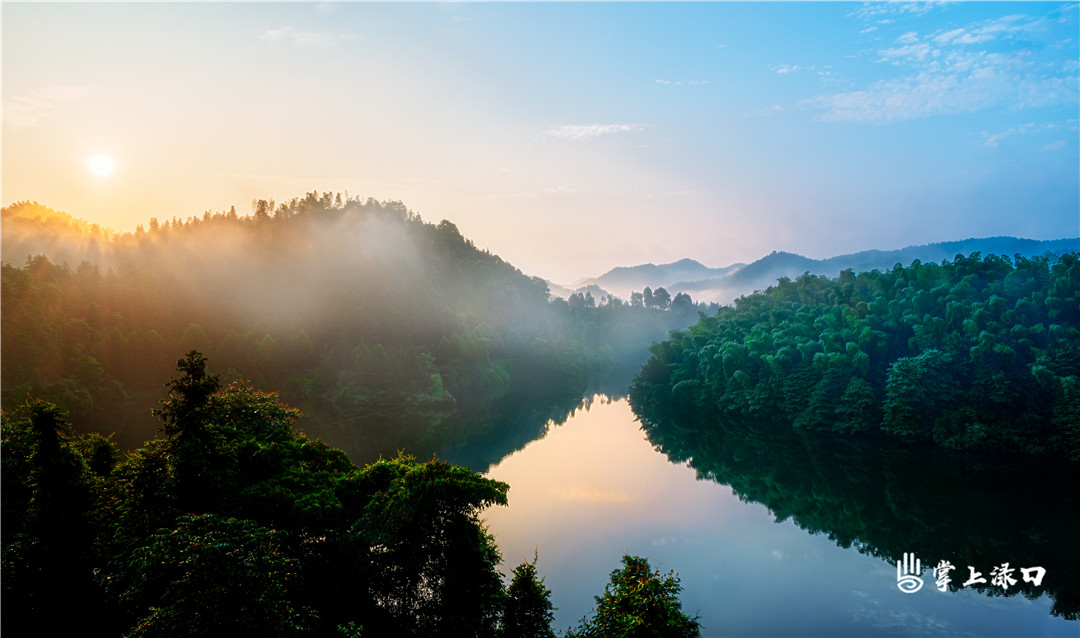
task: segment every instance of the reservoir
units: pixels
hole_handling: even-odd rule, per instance
[[[1078,636],[1080,623],[1051,613],[1053,591],[1060,605],[1075,612],[1076,570],[1076,510],[1067,486],[1039,485],[1042,495],[1032,495],[1018,468],[974,470],[922,454],[867,452],[849,446],[827,451],[785,435],[775,440],[759,430],[739,433],[739,439],[711,442],[715,449],[680,450],[671,435],[655,431],[650,436],[665,443],[663,453],[650,440],[626,400],[596,396],[559,424],[549,423],[545,434],[485,469],[487,476],[510,484],[509,507],[493,507],[482,513],[503,554],[503,574],[538,551],[538,570],[552,594],[557,632],[576,625],[591,608],[624,553],[645,556],[656,570],[679,574],[684,612],[700,615],[704,636]],[[1020,568],[1038,562],[1047,572],[1040,586],[1003,596],[996,587],[960,587],[972,567],[989,582],[991,570],[1009,561],[1016,581],[1021,581]],[[923,586],[913,594],[898,590],[898,562],[905,551],[921,557]],[[930,562],[940,555],[953,557],[952,587],[938,591]],[[1005,476],[1000,483],[1020,488],[1021,494],[1007,495],[984,476]],[[668,457],[693,459],[697,469]],[[455,451],[439,455],[455,463]]]

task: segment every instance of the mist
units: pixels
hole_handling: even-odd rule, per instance
[[[401,203],[314,192],[282,203],[256,199],[248,216],[232,210],[183,219],[151,220],[132,233],[115,234],[32,202],[4,208],[3,398],[6,405],[33,391],[67,408],[86,429],[111,432],[132,446],[153,435],[156,423],[149,413],[163,397],[161,386],[172,374],[175,361],[192,349],[204,353],[224,382],[242,380],[280,391],[283,400],[304,410],[299,426],[314,429],[342,423],[340,444],[362,458],[387,451],[406,429],[415,441],[428,440],[441,421],[460,411],[485,412],[490,402],[527,390],[545,404],[572,405],[613,370],[631,370],[643,363],[650,343],[698,318],[690,297],[635,308],[612,296],[579,294],[553,299],[545,282],[526,275],[494,254],[479,250],[448,220],[432,225]],[[389,413],[396,421],[369,418]]]

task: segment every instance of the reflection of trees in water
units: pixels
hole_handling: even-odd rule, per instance
[[[544,437],[552,426],[561,426],[579,410],[588,410],[594,402],[608,403],[617,398],[625,397],[631,379],[640,367],[639,363],[631,366],[614,366],[603,374],[589,379],[585,387],[575,392],[559,392],[544,388],[543,384],[524,386],[519,384],[504,396],[486,403],[459,405],[459,410],[446,421],[447,436],[439,452],[439,456],[453,463],[463,465],[479,472],[484,472],[507,456],[523,448],[533,441]]]
[[[480,412],[456,414],[449,419],[450,425],[456,425],[460,435],[439,450],[439,457],[454,464],[463,465],[478,472],[484,472],[511,454],[522,449],[531,442],[544,437],[551,427],[562,425],[579,410],[588,410],[595,400],[608,401],[607,397],[572,395],[544,397],[524,395],[508,395],[488,405]]]
[[[954,591],[969,578],[968,566],[974,567],[988,582],[974,587],[987,595],[1022,595],[1034,599],[1047,592],[1055,602],[1050,613],[1070,619],[1080,618],[1080,546],[1076,541],[1076,512],[1080,510],[1080,476],[1075,465],[991,455],[962,454],[944,449],[901,444],[885,440],[857,440],[775,424],[724,421],[702,414],[641,413],[641,407],[635,406],[650,441],[673,462],[688,462],[702,477],[731,486],[742,501],[764,503],[779,521],[789,518],[808,532],[825,534],[834,542],[894,563],[906,552],[915,552],[921,560],[927,587],[935,586],[931,569],[943,559],[956,566],[950,586]],[[1005,591],[991,584],[991,570],[1007,561],[1018,583]],[[1022,581],[1020,567],[1044,566],[1047,574],[1039,587]]]
[[[483,472],[533,441],[544,437],[551,426],[562,425],[580,409],[588,410],[594,401],[606,402],[625,396],[630,381],[641,365],[615,366],[603,375],[588,380],[585,384],[572,388],[556,385],[561,379],[534,377],[525,382],[512,383],[501,395],[459,393],[455,408],[441,411],[418,409],[411,405],[390,406],[338,422],[306,424],[303,429],[309,436],[321,438],[329,444],[344,450],[355,463],[364,464],[382,457],[395,457],[400,450],[425,460],[435,453],[442,459]]]

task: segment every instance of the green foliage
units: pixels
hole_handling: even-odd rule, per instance
[[[421,464],[407,456],[391,461],[382,460],[366,468],[360,484],[366,493],[373,491],[360,520],[367,542],[376,549],[372,563],[375,586],[378,590],[392,593],[387,606],[398,618],[409,618],[408,629],[420,636],[494,635],[499,610],[491,604],[501,598],[502,584],[496,568],[501,558],[493,539],[480,525],[477,516],[479,511],[493,504],[506,505],[508,485],[483,478],[464,468],[437,461]]]
[[[293,431],[299,412],[242,380],[209,394],[217,386],[201,354],[194,351],[177,363],[180,374],[168,384],[173,392],[159,414],[173,437],[156,440],[118,459],[114,444],[102,435],[70,436],[63,414],[53,405],[31,400],[19,414],[3,417],[4,597],[19,606],[3,614],[3,630],[21,634],[43,628],[71,633],[80,622],[92,617],[101,634],[142,636],[219,635],[283,636],[333,633],[416,636],[495,636],[504,600],[498,548],[477,517],[485,507],[505,503],[508,486],[447,463],[402,457],[357,468],[343,453]],[[61,606],[80,615],[60,613]]]
[[[877,433],[959,449],[996,449],[1080,460],[1074,405],[1074,382],[1080,371],[1080,258],[1068,252],[1056,258],[957,257],[951,262],[894,267],[887,272],[843,273],[836,280],[807,274],[747,297],[652,347],[651,359],[632,384],[631,399],[637,409],[709,407],[731,418],[755,417],[817,431]]]
[[[584,619],[578,628],[567,633],[568,638],[691,638],[700,636],[700,626],[695,617],[691,618],[683,612],[679,595],[682,589],[678,576],[671,572],[664,574],[652,569],[647,560],[636,556],[624,555],[622,559],[623,568],[613,571],[602,596],[596,597],[596,608],[592,619]]]
[[[208,407],[210,397],[220,386],[218,377],[209,375],[206,370],[206,358],[198,351],[192,350],[177,362],[177,370],[183,374],[179,379],[173,378],[166,385],[169,389],[169,399],[163,403],[163,407],[154,413],[162,419],[162,431],[168,435],[176,435],[180,438],[197,438],[206,421],[205,411]]]
[[[286,533],[261,527],[252,521],[222,518],[214,514],[177,517],[175,528],[156,531],[130,558],[126,567],[131,573],[128,587],[121,595],[121,601],[134,609],[147,610],[129,635],[140,637],[226,635],[249,636],[298,636],[314,622],[315,611],[297,606],[293,598],[300,576],[300,561],[281,551]]]
[[[538,561],[538,554],[534,554],[533,562],[524,561],[513,569],[511,582],[507,589],[501,628],[501,635],[510,638],[554,638],[555,634],[551,627],[554,616],[554,609],[550,600],[551,591],[544,586],[544,579],[537,576],[536,565]]]
[[[93,586],[91,572],[95,535],[98,529],[95,513],[98,497],[98,484],[79,448],[94,448],[71,436],[65,413],[52,404],[38,399],[29,399],[12,415],[4,415],[3,438],[3,562],[4,628],[35,627],[46,634],[75,632],[82,623],[98,617],[100,596]]]

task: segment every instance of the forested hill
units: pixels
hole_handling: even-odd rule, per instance
[[[118,235],[31,202],[3,209],[2,351],[3,405],[21,403],[28,394],[51,401],[68,410],[76,427],[120,433],[123,441],[134,444],[151,437],[156,425],[149,412],[164,395],[161,383],[180,356],[193,349],[205,353],[225,379],[248,378],[261,386],[281,388],[282,398],[304,410],[306,423],[338,423],[365,414],[425,412],[432,427],[462,401],[481,403],[526,385],[534,393],[581,395],[590,376],[620,362],[641,364],[649,343],[695,320],[698,308],[685,295],[645,308],[579,295],[566,300],[549,298],[547,285],[465,239],[451,222],[427,223],[403,204],[312,193],[282,204],[259,200],[252,215],[240,216],[234,210],[185,219],[155,220],[133,233]]]
[[[950,262],[922,264],[857,274],[849,270],[834,279],[806,274],[745,298],[652,348],[653,356],[631,386],[631,400],[639,414],[693,407],[715,411],[725,418],[841,432],[878,433],[960,449],[990,449],[1053,455],[1080,462],[1080,261],[1074,252],[1055,257],[958,257]]]

